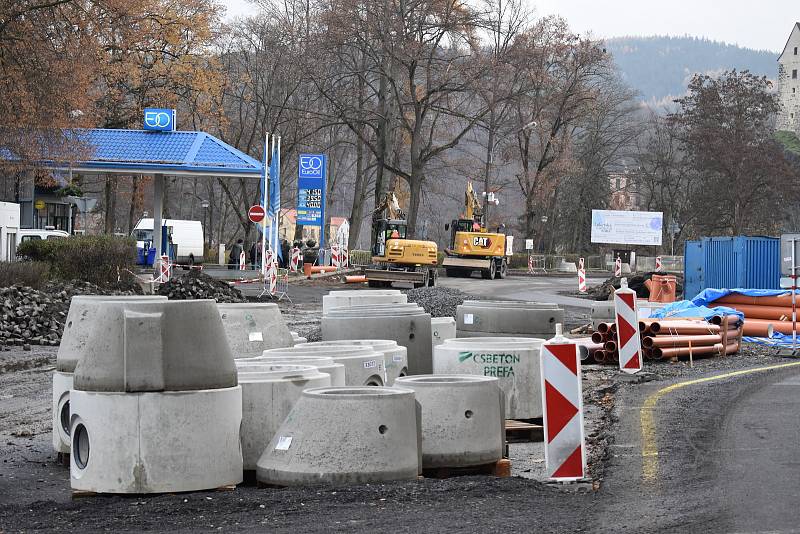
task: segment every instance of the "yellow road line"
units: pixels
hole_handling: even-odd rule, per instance
[[[640,410],[640,415],[642,450],[642,479],[646,482],[654,482],[658,476],[658,451],[654,415],[656,405],[663,396],[675,390],[685,387],[754,373],[799,366],[800,362],[791,362],[793,363],[780,364],[726,373],[709,377],[681,382],[662,388],[649,396]]]

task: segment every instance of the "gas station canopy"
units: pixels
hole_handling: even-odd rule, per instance
[[[81,129],[70,131],[67,136],[75,138],[77,142],[85,146],[86,157],[70,164],[49,163],[50,167],[68,168],[74,172],[128,174],[156,174],[180,176],[261,177],[263,170],[262,163],[207,133],[196,131],[154,131],[111,129]]]

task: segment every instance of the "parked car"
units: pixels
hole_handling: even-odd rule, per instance
[[[178,264],[193,265],[202,263],[204,255],[204,237],[202,224],[200,221],[186,220],[164,219],[163,223],[167,228],[167,233],[176,249],[175,260]],[[153,218],[143,218],[136,225],[131,235],[137,242],[137,247],[143,248],[152,246],[153,238]]]
[[[37,240],[64,239],[70,237],[69,233],[63,230],[47,229],[18,229],[18,243],[23,243],[28,241]]]

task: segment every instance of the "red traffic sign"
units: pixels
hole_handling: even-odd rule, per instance
[[[249,220],[254,223],[258,223],[263,221],[266,215],[265,211],[263,207],[259,205],[254,205],[249,208],[248,213]]]

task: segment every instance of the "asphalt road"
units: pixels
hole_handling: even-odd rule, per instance
[[[538,275],[534,276],[514,275],[502,280],[484,280],[478,277],[468,278],[449,278],[445,276],[439,276],[438,283],[442,287],[456,288],[466,293],[488,297],[516,300],[553,302],[562,306],[591,309],[592,300],[562,295],[562,292],[577,290],[577,276],[556,276]],[[595,285],[607,279],[608,275],[594,276],[590,274],[587,278],[588,285]]]
[[[665,382],[652,382],[640,388],[624,390],[618,399],[619,426],[596,518],[606,531],[645,532],[800,532],[797,510],[798,489],[796,481],[800,475],[800,464],[796,454],[800,421],[800,364],[768,371],[730,376],[726,373],[710,374],[724,378],[697,383],[679,384],[676,389],[665,391]]]

